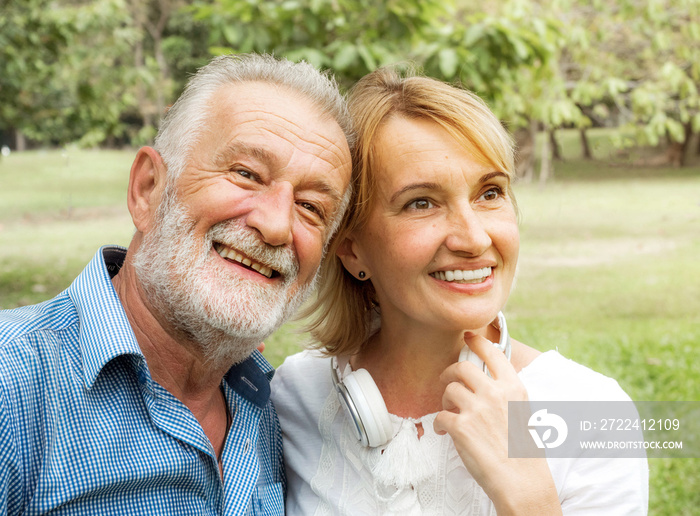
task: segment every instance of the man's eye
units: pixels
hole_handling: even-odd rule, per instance
[[[316,215],[320,216],[322,215],[321,211],[319,207],[311,203],[307,202],[301,202],[297,203],[303,208],[308,211]]]
[[[240,168],[233,168],[232,167],[231,172],[235,173],[247,179],[253,180],[257,180],[257,176],[253,173],[248,170]]]
[[[406,205],[406,208],[418,210],[423,210],[428,209],[434,207],[433,203],[426,199],[416,199]]]

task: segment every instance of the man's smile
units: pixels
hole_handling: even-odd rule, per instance
[[[255,261],[239,252],[223,244],[214,241],[214,247],[217,252],[222,258],[239,263],[245,267],[253,270],[269,278],[270,278],[274,275],[279,275],[278,272],[263,264]]]

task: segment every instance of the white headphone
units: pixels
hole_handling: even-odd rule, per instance
[[[364,446],[375,447],[388,443],[393,438],[393,426],[385,403],[379,390],[368,371],[364,369],[352,370],[349,364],[349,357],[332,357],[331,362],[331,377],[340,402],[344,407],[353,424],[353,428],[356,437]],[[493,326],[500,330],[500,338],[498,343],[493,343],[496,348],[505,354],[510,361],[511,347],[505,317],[500,311]],[[459,361],[469,361],[481,368],[485,373],[489,374],[486,364],[465,345],[459,357]]]

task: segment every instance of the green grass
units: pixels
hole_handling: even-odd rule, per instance
[[[13,154],[0,160],[0,309],[38,302],[54,295],[67,287],[102,244],[109,243],[128,245],[133,229],[126,206],[126,191],[133,152],[123,151],[39,151]]]
[[[555,181],[542,188],[535,184],[515,185],[521,212],[521,258],[517,286],[508,304],[509,328],[514,337],[541,350],[556,349],[568,357],[617,379],[624,389],[636,400],[700,400],[700,367],[696,358],[700,335],[700,207],[700,166],[685,169],[643,168],[633,164],[644,152],[619,158],[603,131],[593,131],[591,137],[598,162],[579,161],[575,134],[561,134],[567,162],[556,162]],[[102,243],[128,244],[133,229],[125,204],[125,192],[133,152],[87,151],[15,153],[0,162],[0,307],[6,308],[45,300],[68,286]],[[700,514],[700,459],[654,459],[650,461],[650,514]],[[289,323],[267,341],[266,354],[274,366],[302,347],[305,337],[297,332],[300,323]]]

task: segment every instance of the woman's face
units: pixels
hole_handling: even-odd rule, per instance
[[[394,117],[384,123],[375,142],[378,157],[377,186],[368,224],[352,236],[353,250],[357,260],[355,274],[364,269],[374,285],[384,324],[392,322],[406,328],[432,326],[444,331],[482,328],[493,320],[508,298],[514,278],[519,249],[519,237],[516,214],[512,201],[507,195],[509,179],[505,173],[477,161],[438,124],[429,120]]]

